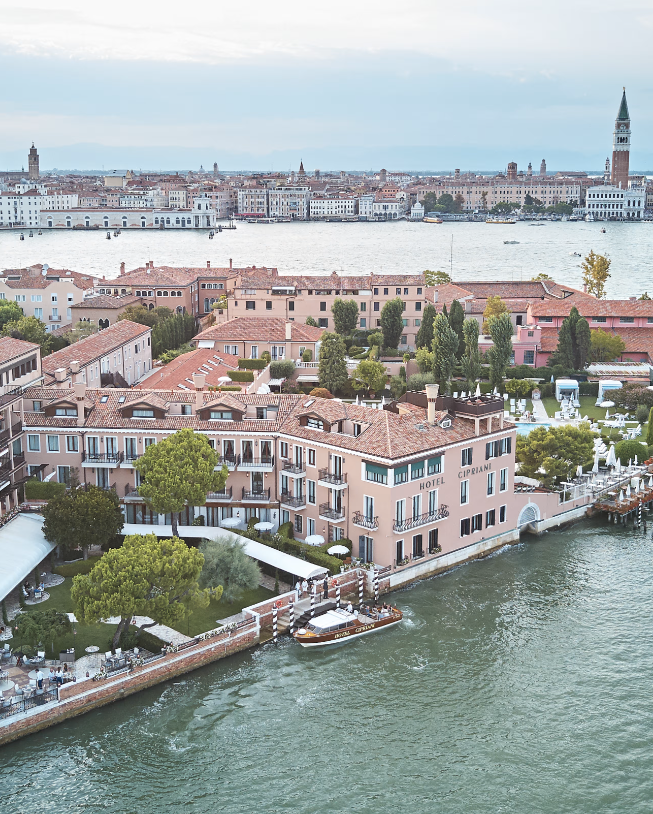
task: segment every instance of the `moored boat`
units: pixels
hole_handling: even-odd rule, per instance
[[[325,613],[310,620],[307,626],[296,631],[293,636],[302,647],[316,647],[334,644],[396,625],[403,619],[403,613],[396,608],[388,605],[372,608],[368,608],[363,605],[360,611],[354,612],[341,608],[330,610]]]
[[[431,223],[436,223],[440,224],[443,223],[443,220],[439,218],[435,217],[424,217],[422,222]]]
[[[515,224],[517,220],[509,218],[487,218],[485,222],[488,224]]]

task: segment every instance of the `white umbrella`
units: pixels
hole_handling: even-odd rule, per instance
[[[635,455],[634,464],[636,468],[638,465],[638,457],[639,456]]]
[[[594,474],[598,474],[599,470],[599,453],[598,448],[595,453],[594,462],[591,472]]]
[[[616,467],[616,471],[619,476],[621,473],[622,467],[620,459],[617,459]]]
[[[576,473],[577,477],[581,477],[583,473],[583,469],[582,465],[578,465]]]
[[[327,550],[327,553],[331,555],[348,554],[350,550],[346,546],[342,545],[334,545]]]
[[[609,409],[607,409],[606,412],[605,420],[607,421],[610,418]]]
[[[493,391],[493,395],[498,395],[498,391],[496,386]]]
[[[475,395],[477,398],[481,396],[481,394],[480,383],[477,383],[477,387],[475,393]]]
[[[629,498],[631,497],[631,486],[629,482],[626,489],[626,497]]]
[[[359,405],[359,396],[357,393],[355,403],[357,405]]]
[[[310,545],[315,546],[322,545],[325,541],[323,535],[313,534],[315,535],[310,535],[305,538],[305,542]]]
[[[223,527],[232,528],[238,526],[241,522],[240,518],[236,517],[227,517],[222,519],[221,524]]]
[[[624,498],[624,493],[622,489],[620,489],[619,496],[619,502],[623,502]]]
[[[628,468],[631,468],[632,466],[632,459],[629,459],[628,466]]]
[[[611,444],[607,455],[606,462],[606,466],[610,467],[614,467],[616,464],[616,457],[615,453],[614,444]]]
[[[649,488],[653,487],[653,475],[649,475],[649,485],[648,483]]]
[[[254,527],[256,530],[265,532],[273,529],[275,525],[271,522],[267,521],[262,521],[255,524]]]

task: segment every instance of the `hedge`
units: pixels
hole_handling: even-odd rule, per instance
[[[599,382],[579,382],[579,395],[584,396],[591,396],[598,397]]]
[[[239,368],[246,370],[261,370],[268,366],[264,359],[238,359]]]
[[[65,494],[67,484],[55,482],[45,482],[34,479],[30,479],[25,484],[25,496],[26,500],[48,500],[57,496]]]
[[[628,465],[629,460],[634,460],[637,455],[639,464],[646,459],[648,452],[648,447],[636,440],[623,440],[615,445],[615,455],[623,465]]]
[[[53,572],[58,575],[65,577],[72,577],[81,574],[88,574],[99,560],[100,556],[89,556],[87,560],[80,560],[76,562],[67,563],[53,568]]]
[[[254,382],[254,373],[250,370],[239,370],[237,371],[230,371],[228,375],[231,380],[235,382]]]
[[[208,390],[212,392],[242,392],[241,386],[233,385],[225,385],[223,386],[209,386]]]
[[[281,361],[275,361],[270,363],[270,377],[274,379],[286,378],[291,377],[295,369],[295,366],[293,360],[285,360]]]

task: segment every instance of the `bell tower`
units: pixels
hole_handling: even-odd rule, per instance
[[[624,86],[622,98],[615,124],[613,139],[612,170],[612,184],[623,189],[628,189],[630,142],[631,138],[630,119]]]
[[[37,150],[33,143],[28,155],[28,176],[29,180],[38,180],[40,176],[39,167],[39,158]]]

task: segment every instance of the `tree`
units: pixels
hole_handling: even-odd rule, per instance
[[[438,271],[424,270],[425,285],[428,287],[433,287],[439,285],[451,284],[451,279],[450,275],[442,271]]]
[[[483,334],[487,334],[489,326],[488,321],[490,317],[497,316],[504,313],[509,313],[506,303],[497,295],[488,297],[483,315],[483,321],[482,330]]]
[[[427,192],[421,202],[424,208],[424,212],[427,213],[432,211],[436,211],[435,209],[437,205],[437,193],[431,192]]]
[[[390,380],[390,388],[392,395],[394,399],[399,399],[406,391],[406,383],[405,379],[401,376],[392,376]]]
[[[422,316],[421,323],[416,338],[416,347],[430,349],[432,344],[433,336],[433,323],[437,313],[434,305],[428,303],[424,309]]]
[[[8,322],[20,320],[25,315],[22,309],[15,301],[0,300],[0,329],[1,331]]]
[[[506,370],[510,363],[512,354],[512,342],[513,328],[509,313],[503,313],[497,316],[490,316],[488,322],[489,334],[493,343],[492,347],[487,352],[490,368],[490,386],[498,388],[502,385]]]
[[[158,539],[155,534],[126,536],[122,546],[106,553],[89,573],[75,576],[71,591],[77,617],[88,624],[114,616],[121,617],[113,638],[113,648],[117,647],[121,636],[128,628],[133,616],[149,616],[154,622],[175,627],[195,608],[208,606],[211,596],[222,596],[220,587],[213,591],[200,589],[198,581],[205,559],[198,549],[189,547],[181,539]]]
[[[613,334],[601,329],[591,330],[591,344],[590,353],[592,362],[609,362],[619,358],[624,352],[626,348],[625,343],[619,334]]]
[[[332,393],[341,390],[348,381],[348,373],[345,359],[346,347],[343,338],[336,333],[325,332],[322,336],[319,354],[319,381],[320,387],[324,387]]]
[[[73,329],[66,334],[66,338],[71,345],[83,338],[85,338],[98,332],[98,325],[89,321],[80,320],[75,325]]]
[[[210,445],[206,436],[189,429],[182,429],[173,435],[147,447],[142,456],[133,464],[143,479],[138,491],[152,510],[160,514],[172,514],[172,535],[177,538],[179,513],[187,506],[200,506],[205,504],[207,492],[221,492],[229,474],[224,464],[219,472],[214,470],[219,464],[219,456]]]
[[[473,318],[465,319],[463,324],[464,346],[464,353],[461,360],[462,371],[466,381],[466,385],[468,392],[472,392],[475,388],[481,375],[481,360],[478,346],[479,332],[479,325],[477,320]]]
[[[593,294],[598,298],[605,298],[606,292],[606,283],[610,276],[609,269],[612,262],[605,256],[597,254],[592,249],[581,265],[583,272],[583,282],[588,293]]]
[[[334,325],[336,333],[343,335],[349,335],[355,330],[358,322],[358,306],[355,300],[343,300],[340,298],[336,298],[331,308],[334,319]]]
[[[257,588],[260,582],[261,574],[258,564],[246,554],[244,543],[228,537],[219,537],[214,540],[204,539],[200,545],[200,551],[205,559],[200,578],[200,586],[211,589],[222,588],[222,599],[228,603],[233,603],[241,597],[244,590],[249,590]]]
[[[383,339],[384,347],[391,349],[397,349],[404,329],[403,318],[404,302],[398,297],[385,303],[381,312],[381,327],[383,334]]]
[[[434,321],[434,338],[433,342],[434,362],[433,369],[434,373],[440,380],[445,391],[449,394],[451,387],[451,383],[456,362],[456,355],[459,341],[458,336],[450,325],[448,319],[441,313]]]
[[[376,393],[384,389],[387,379],[387,375],[385,367],[382,363],[376,361],[366,360],[361,360],[352,375],[352,385],[355,390],[365,390]]]
[[[504,215],[509,214],[516,209],[519,208],[519,205],[515,203],[504,201],[500,201],[490,210],[490,214],[497,215]]]
[[[42,511],[45,521],[42,528],[45,538],[65,551],[82,550],[86,560],[90,546],[109,547],[121,532],[124,524],[124,517],[120,507],[120,500],[115,492],[90,485],[84,489],[75,489],[50,499]]]
[[[463,325],[465,318],[465,314],[462,306],[458,300],[453,300],[448,317],[450,325],[457,335],[459,339],[459,344],[456,353],[457,359],[460,359],[464,351],[465,345],[464,346]]]
[[[309,394],[310,397],[315,398],[321,398],[332,399],[333,395],[327,389],[319,387],[315,387],[317,388],[313,388]]]
[[[532,281],[553,281],[553,278],[549,275],[543,272],[542,272],[531,278]]]
[[[647,291],[646,291],[637,299],[642,300],[651,300],[651,297],[649,296]]]
[[[517,435],[516,460],[520,465],[518,474],[542,481],[547,487],[551,487],[555,481],[566,480],[574,473],[579,465],[588,466],[593,461],[594,449],[594,434],[589,429],[589,424],[582,424],[578,427],[567,425],[552,427],[536,427],[527,436]],[[544,477],[539,470],[544,469]]]
[[[454,198],[453,203],[452,211],[455,213],[460,213],[465,203],[465,197],[459,193],[457,193]]]
[[[569,215],[573,214],[574,208],[572,205],[565,202],[557,202],[559,203],[546,207],[545,212],[552,214],[563,215]]]
[[[72,628],[72,624],[67,614],[51,608],[51,609],[32,611],[28,613],[22,613],[18,616],[14,629],[14,637],[20,641],[36,646],[50,642],[53,651],[55,640],[69,632]]]
[[[30,316],[22,316],[17,319],[13,319],[5,323],[1,333],[5,336],[11,336],[26,341],[41,345],[41,351],[44,356],[50,352],[51,342],[51,337],[46,331],[46,327],[40,319]]]
[[[615,445],[615,452],[616,458],[620,461],[622,465],[628,465],[630,460],[634,462],[636,455],[639,463],[648,458],[648,447],[636,440],[622,440]]]
[[[154,328],[154,326],[167,319],[171,318],[173,314],[172,310],[164,306],[158,306],[151,310],[142,305],[130,305],[119,315],[118,320],[125,319]]]
[[[653,446],[653,407],[651,407],[648,418],[647,436],[646,440],[648,446]]]
[[[308,316],[306,320],[305,324],[314,327],[318,327],[318,323],[316,321],[312,316]]]
[[[570,370],[583,370],[589,362],[591,347],[591,332],[587,320],[581,317],[576,307],[572,306],[568,317],[564,319],[558,334],[558,345],[553,355],[555,362]]]
[[[443,193],[438,199],[438,206],[442,207],[442,211],[448,213],[452,212],[454,209],[454,200],[453,196],[448,193]]]
[[[434,360],[434,353],[426,347],[420,347],[417,351],[415,359],[420,373],[425,373],[433,370]],[[432,339],[431,341],[431,347],[432,345]]]

